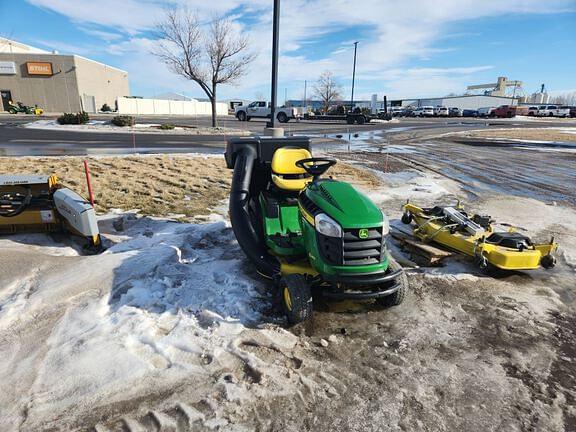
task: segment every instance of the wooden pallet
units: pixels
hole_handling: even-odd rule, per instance
[[[409,232],[393,229],[390,233],[394,239],[398,240],[402,248],[410,252],[413,261],[422,266],[440,266],[443,260],[454,255],[453,253],[428,243],[424,243],[415,237]]]

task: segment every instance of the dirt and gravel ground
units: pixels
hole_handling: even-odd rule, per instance
[[[341,166],[338,175],[356,184],[383,207],[396,225],[406,198],[425,205],[463,198],[470,209],[515,225],[538,240],[555,234],[560,247],[558,268],[489,277],[477,271],[466,259],[451,259],[445,267],[410,269],[411,294],[403,305],[383,311],[368,304],[318,302],[313,324],[285,332],[280,312],[274,308],[268,285],[257,277],[236,244],[231,229],[220,223],[177,224],[126,214],[102,220],[102,229],[113,245],[110,253],[96,257],[54,256],[62,250],[31,246],[29,239],[0,243],[0,351],[8,354],[1,359],[0,425],[2,430],[38,431],[57,430],[115,430],[330,431],[576,431],[576,294],[576,208],[572,202],[575,192],[559,182],[575,173],[560,163],[567,154],[494,147],[477,147],[436,140],[390,152],[337,154],[350,164]],[[144,214],[185,214],[191,217],[226,210],[220,206],[227,193],[230,174],[219,157],[152,156],[90,159],[100,209],[141,208]],[[68,183],[84,193],[81,158],[6,159],[0,159],[0,172],[58,172]],[[532,183],[496,176],[498,159],[519,166],[531,164]],[[116,232],[111,221],[120,216],[124,221],[122,232]],[[472,173],[481,174],[477,181],[469,181]],[[546,167],[557,162],[555,172]],[[220,318],[230,312],[233,320]]]

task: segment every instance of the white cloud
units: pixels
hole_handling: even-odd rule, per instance
[[[457,39],[445,31],[452,23],[510,14],[553,13],[576,9],[574,0],[482,0],[402,0],[291,0],[282,2],[281,27],[281,45],[283,52],[280,62],[280,86],[289,86],[292,97],[299,97],[304,80],[313,81],[324,70],[330,70],[345,83],[349,82],[352,50],[342,45],[323,55],[306,56],[301,53],[301,47],[307,47],[307,52],[326,37],[350,29],[361,29],[364,36],[358,47],[358,75],[370,80],[359,84],[359,89],[368,84],[375,86],[367,92],[384,91],[435,94],[463,90],[467,80],[475,74],[484,71],[486,67],[466,64],[451,69],[412,68],[399,69],[432,58],[437,54],[455,48],[448,46]],[[259,54],[250,71],[237,88],[223,87],[220,93],[223,97],[244,95],[248,97],[259,91],[268,92],[270,68],[272,0],[220,0],[211,2],[188,0],[171,0],[167,2],[156,0],[27,0],[32,4],[60,13],[83,25],[103,26],[95,30],[120,32],[129,35],[128,39],[116,43],[111,39],[106,51],[120,55],[116,66],[129,70],[131,81],[141,88],[153,89],[160,81],[166,90],[181,84],[159,61],[148,54],[152,43],[146,33],[162,16],[165,5],[184,4],[207,19],[213,12],[232,15],[251,39],[253,50]],[[245,22],[250,22],[250,27],[243,27]]]

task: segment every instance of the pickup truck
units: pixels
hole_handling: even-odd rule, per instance
[[[240,121],[249,121],[253,118],[270,118],[271,112],[270,104],[264,101],[255,101],[246,106],[237,106],[235,109],[235,116]],[[282,123],[285,123],[292,119],[300,119],[300,114],[296,108],[276,108],[275,112],[277,120]]]
[[[494,107],[482,107],[477,110],[478,116],[479,117],[483,118],[488,117],[492,114],[492,111],[496,108]]]
[[[490,115],[491,117],[506,118],[511,118],[517,115],[528,115],[528,108],[521,106],[502,105],[491,111]]]

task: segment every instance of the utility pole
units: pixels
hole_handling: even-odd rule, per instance
[[[287,97],[287,88],[285,88],[285,99],[284,104],[286,107]]]
[[[275,114],[277,102],[277,92],[278,70],[279,40],[280,3],[280,0],[274,0],[273,21],[272,62],[272,72],[271,95],[271,118],[267,125],[270,128],[276,128],[276,116]]]
[[[353,70],[352,84],[351,103],[351,110],[355,109],[354,108],[354,93],[355,77],[356,61],[357,49],[358,41],[354,42],[354,51]]]
[[[307,103],[306,105],[307,99],[307,82],[305,79],[304,86],[304,103],[303,103],[305,110],[307,107]]]

